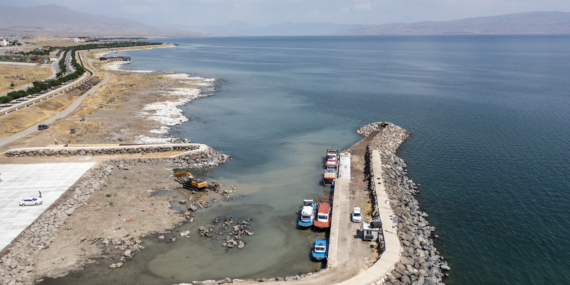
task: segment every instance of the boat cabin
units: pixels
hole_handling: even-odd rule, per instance
[[[378,236],[379,232],[381,229],[381,222],[377,222],[373,221],[374,222],[363,222],[361,226],[362,235],[362,239],[366,241],[374,241],[378,240]]]
[[[326,167],[328,168],[332,168],[336,171],[339,162],[338,157],[338,151],[334,150],[331,150],[327,149],[326,158]]]
[[[303,199],[303,204],[300,215],[298,225],[304,227],[308,227],[312,226],[314,221],[316,208],[317,208],[317,204],[315,200],[311,199]]]
[[[324,237],[317,237],[313,248],[312,255],[313,259],[318,260],[322,260],[326,258],[327,257],[328,249],[328,243],[326,238]]]
[[[314,226],[318,228],[329,228],[331,224],[331,206],[330,202],[323,202],[318,206],[316,218],[314,222]]]
[[[337,174],[334,172],[325,172],[324,175],[323,185],[326,186],[334,186],[335,182],[336,177],[337,179]]]

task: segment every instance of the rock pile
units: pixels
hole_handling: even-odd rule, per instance
[[[373,139],[368,146],[368,150],[378,150],[381,156],[385,187],[389,197],[392,208],[399,221],[398,226],[398,236],[403,249],[401,260],[396,265],[392,273],[389,273],[383,284],[393,285],[410,284],[442,284],[443,270],[449,270],[449,266],[443,260],[433,243],[432,234],[435,230],[426,219],[428,215],[420,210],[418,203],[414,197],[418,192],[418,186],[412,180],[407,177],[406,164],[402,159],[396,156],[396,151],[402,142],[410,136],[409,132],[390,123],[381,122],[368,125],[359,129],[358,133],[365,136],[382,127],[385,129]]]
[[[326,271],[326,268],[321,270],[314,273],[310,273],[292,276],[283,277],[267,278],[262,278],[254,279],[250,278],[244,279],[235,279],[227,278],[220,280],[214,280],[194,281],[190,283],[181,283],[177,285],[217,285],[233,283],[242,283],[265,282],[273,282],[302,280],[302,279],[318,275]]]
[[[198,149],[199,145],[191,145],[177,144],[179,145],[167,146],[136,146],[114,147],[110,148],[106,147],[96,148],[89,148],[71,147],[63,149],[46,148],[44,149],[20,150],[9,151],[5,153],[6,157],[15,157],[38,156],[53,156],[68,155],[72,156],[79,155],[102,155],[125,154],[131,154],[142,153],[140,154],[159,152],[182,151],[189,151]]]
[[[224,235],[224,232],[226,232],[225,240],[222,245],[228,248],[232,248],[236,247],[240,249],[245,247],[246,243],[240,239],[244,236],[250,236],[255,234],[249,230],[252,219],[248,219],[234,224],[234,220],[233,217],[227,217],[221,225],[219,217],[215,219],[212,226],[203,227],[203,226],[199,228],[199,234],[203,237],[214,237],[219,236],[215,240],[219,240],[221,235]],[[220,224],[218,229],[214,228]]]
[[[111,269],[120,268],[124,263],[128,259],[132,258],[134,255],[134,253],[144,249],[144,248],[141,244],[141,240],[137,239],[116,239],[106,238],[101,241],[101,244],[106,246],[110,245],[114,246],[114,248],[123,252],[123,256],[120,258],[120,262],[112,264],[108,267]]]
[[[198,210],[198,206],[201,209],[207,208],[211,206],[204,200],[198,200],[193,202],[189,206],[188,204],[187,209],[190,211],[194,212]]]

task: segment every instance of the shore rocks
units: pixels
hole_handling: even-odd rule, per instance
[[[112,264],[108,267],[111,269],[119,268],[124,264],[121,262],[113,264]]]
[[[396,264],[392,273],[387,275],[386,279],[392,284],[439,284],[444,276],[441,269],[448,270],[448,267],[433,244],[432,234],[435,230],[426,219],[428,215],[420,210],[419,205],[415,197],[419,192],[417,184],[407,177],[406,164],[403,159],[396,156],[396,152],[401,143],[411,136],[409,132],[390,123],[380,122],[367,125],[359,129],[357,133],[364,137],[377,130],[384,129],[370,141],[368,148],[369,154],[374,150],[379,150],[382,162],[384,185],[389,197],[389,201],[395,214],[399,221],[398,226],[398,236],[403,249],[400,262]],[[379,280],[376,284],[383,284]]]
[[[155,152],[186,151],[196,150],[200,147],[194,144],[190,145],[185,145],[181,143],[179,144],[174,144],[171,146],[164,145],[160,146],[145,145],[141,145],[117,147],[86,148],[74,147],[70,147],[66,149],[56,149],[52,148],[8,151],[4,154],[8,157],[40,156],[79,155],[104,155],[121,154],[130,153],[128,154]]]

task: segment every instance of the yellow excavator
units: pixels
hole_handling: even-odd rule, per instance
[[[183,184],[183,188],[190,190],[204,190],[207,186],[207,182],[202,179],[196,178],[189,172],[179,172],[174,175],[178,178],[179,182]]]

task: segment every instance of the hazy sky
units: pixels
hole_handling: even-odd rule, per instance
[[[570,0],[564,0],[100,0],[94,1],[72,0],[54,0],[50,1],[32,0],[24,0],[12,1],[0,0],[0,5],[15,6],[30,6],[52,4],[58,4],[74,10],[95,14],[121,17],[145,22],[152,25],[174,27],[178,26],[224,24],[237,20],[260,26],[282,23],[288,21],[301,23],[310,22],[328,22],[350,24],[367,24],[371,25],[393,23],[413,22],[429,20],[438,21],[451,20],[469,17],[490,16],[511,13],[538,11],[570,11]]]

